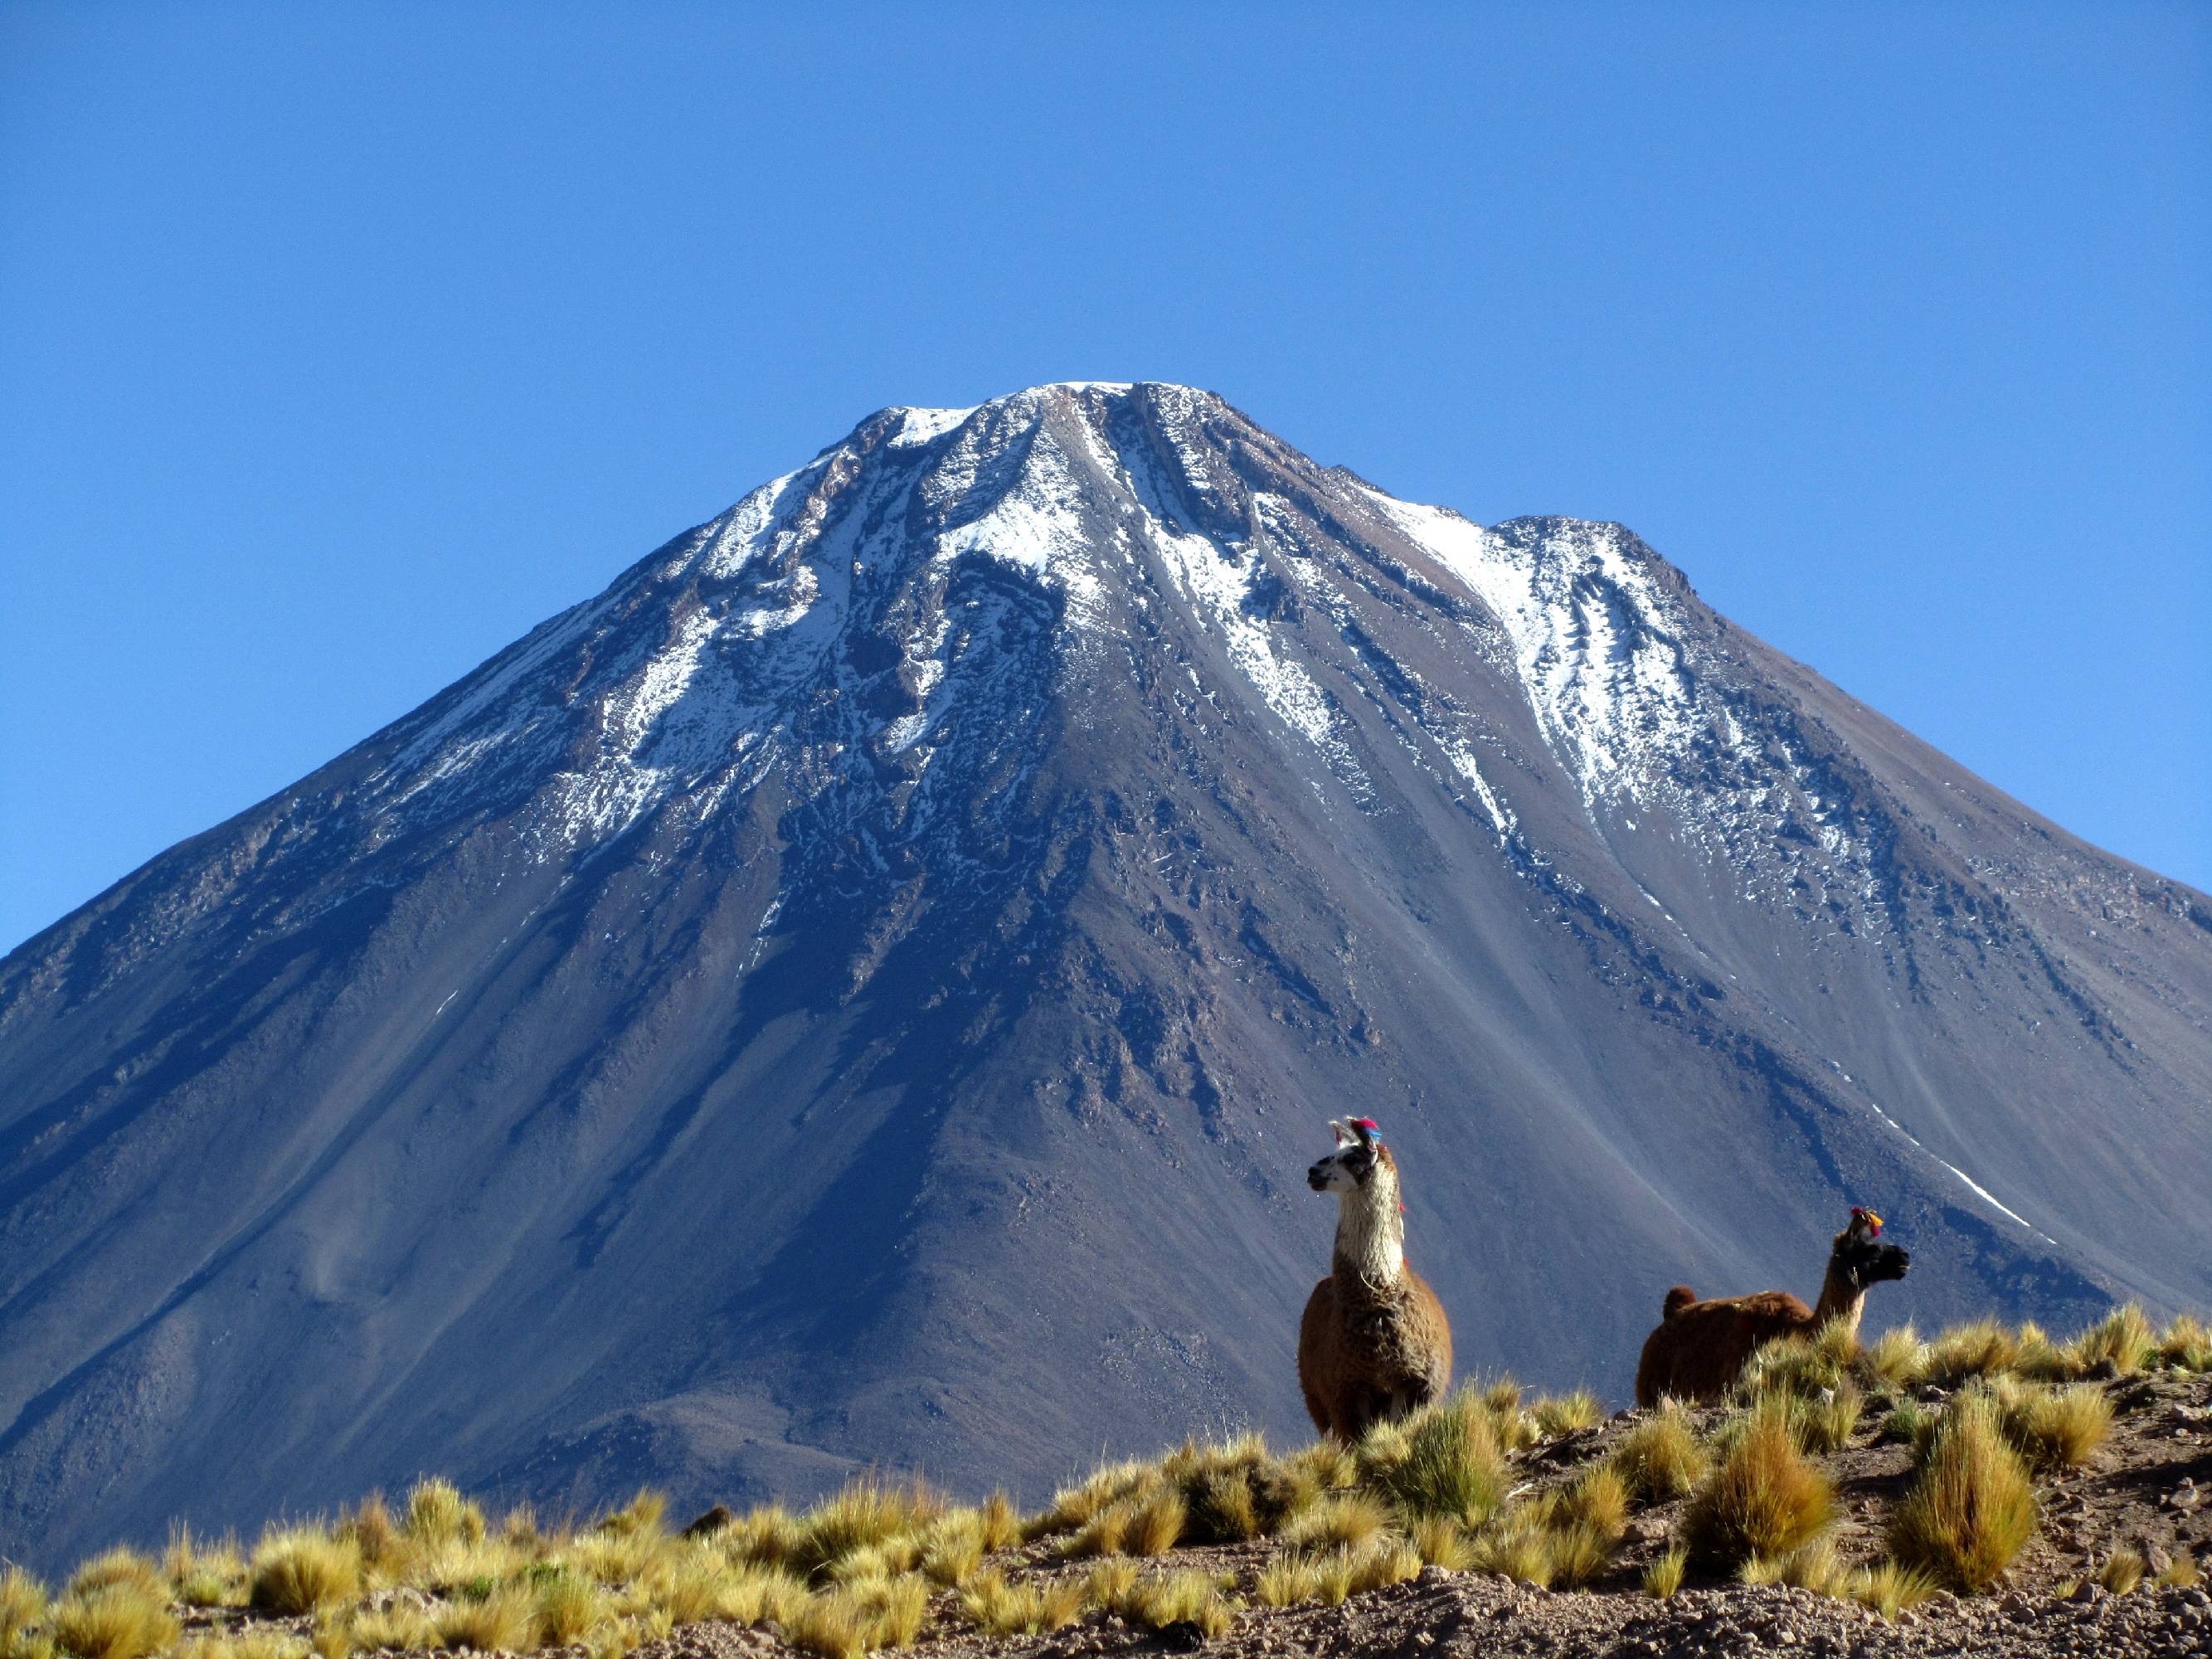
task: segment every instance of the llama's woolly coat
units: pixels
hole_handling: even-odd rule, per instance
[[[1861,1322],[1867,1290],[1872,1284],[1904,1277],[1911,1261],[1907,1251],[1878,1242],[1881,1218],[1864,1210],[1854,1210],[1850,1224],[1834,1238],[1819,1304],[1810,1309],[1795,1295],[1774,1291],[1700,1302],[1688,1286],[1676,1285],[1665,1293],[1661,1324],[1646,1338],[1635,1379],[1638,1405],[1649,1407],[1665,1397],[1696,1401],[1716,1400],[1732,1388],[1757,1349],[1767,1341],[1794,1335],[1810,1335],[1832,1322],[1841,1322],[1854,1336]]]
[[[1395,1160],[1364,1119],[1338,1127],[1341,1150],[1309,1172],[1318,1191],[1349,1176],[1355,1186],[1339,1187],[1340,1207],[1330,1275],[1315,1286],[1301,1321],[1297,1368],[1302,1392],[1316,1429],[1348,1443],[1376,1422],[1401,1416],[1443,1395],[1449,1386],[1453,1358],[1449,1322],[1434,1291],[1405,1261],[1400,1179]]]

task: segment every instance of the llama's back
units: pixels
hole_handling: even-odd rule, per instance
[[[1665,1395],[1688,1401],[1710,1401],[1727,1393],[1757,1347],[1768,1340],[1810,1329],[1813,1311],[1792,1293],[1770,1291],[1736,1297],[1679,1303],[1676,1295],[1687,1287],[1676,1287],[1666,1297],[1666,1315],[1644,1343],[1637,1373],[1636,1393],[1639,1406],[1652,1406]]]

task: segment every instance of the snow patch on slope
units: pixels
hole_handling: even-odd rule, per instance
[[[1511,643],[1518,677],[1546,742],[1571,773],[1591,809],[1610,795],[1643,796],[1674,759],[1714,724],[1700,701],[1679,641],[1680,623],[1646,568],[1613,526],[1577,523],[1563,536],[1519,544],[1445,509],[1404,502],[1369,488],[1362,490],[1384,517],[1474,591],[1504,628]]]

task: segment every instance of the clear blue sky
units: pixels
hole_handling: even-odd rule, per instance
[[[2205,887],[2212,871],[2212,6],[1142,7],[139,4],[17,3],[0,10],[0,948],[51,922],[152,854],[307,773],[643,554],[890,403],[960,404],[1054,378],[1170,379],[1212,387],[1318,457],[1486,521],[1528,512],[1620,519],[1656,544],[1722,610],[2092,842]]]

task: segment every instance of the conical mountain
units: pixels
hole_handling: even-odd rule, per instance
[[[1871,1322],[1997,1310],[2067,1324],[2126,1294],[2162,1307],[2212,1302],[2212,902],[2079,842],[1707,609],[1674,568],[1620,526],[1534,518],[1484,528],[1315,463],[1211,395],[1172,386],[1040,386],[969,410],[887,410],[294,787],[158,858],[0,964],[0,1553],[52,1565],[119,1534],[157,1539],[167,1516],[246,1526],[434,1470],[556,1506],[660,1483],[684,1502],[812,1490],[863,1464],[1040,1492],[1099,1452],[1243,1423],[1303,1429],[1291,1361],[1297,1309],[1326,1262],[1334,1214],[1300,1177],[1346,1108],[1379,1118],[1407,1172],[1411,1253],[1455,1318],[1462,1364],[1622,1396],[1665,1287],[1812,1289],[1847,1206],[1874,1205],[1915,1254],[1911,1279],[1878,1292]]]

